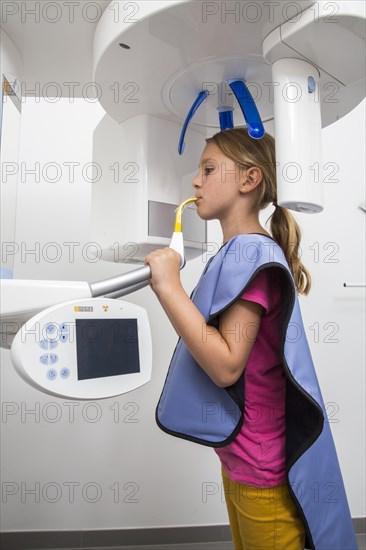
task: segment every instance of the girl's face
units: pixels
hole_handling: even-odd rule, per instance
[[[246,180],[246,173],[244,169],[240,169],[231,159],[225,156],[215,144],[209,143],[205,148],[201,156],[198,175],[193,179],[192,184],[196,191],[195,195],[198,199],[196,205],[198,214],[201,218],[206,220],[215,219],[222,221],[232,213],[236,207],[241,195],[240,190]]]

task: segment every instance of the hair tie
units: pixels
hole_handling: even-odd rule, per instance
[[[278,205],[276,200],[274,200],[272,204],[273,204],[273,206],[277,207]]]

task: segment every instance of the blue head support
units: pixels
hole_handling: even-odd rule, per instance
[[[249,135],[254,139],[258,139],[262,138],[265,132],[260,116],[253,99],[244,81],[236,79],[229,79],[227,81],[239,104],[248,128]],[[178,147],[178,151],[180,155],[183,153],[185,145],[184,140],[187,128],[190,122],[198,108],[208,95],[208,91],[201,91],[190,109],[183,126]],[[221,132],[233,128],[233,108],[229,106],[218,107]]]

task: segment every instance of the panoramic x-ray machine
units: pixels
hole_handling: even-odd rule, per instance
[[[133,262],[141,262],[150,250],[169,245],[180,253],[184,264],[184,246],[188,258],[200,254],[206,238],[205,225],[199,221],[193,205],[188,206],[185,228],[189,237],[183,242],[179,218],[171,242],[168,229],[178,205],[178,219],[188,202],[186,184],[192,180],[208,128],[224,130],[240,125],[255,139],[262,139],[265,123],[275,122],[278,204],[299,212],[316,213],[323,210],[321,150],[321,129],[343,117],[361,102],[365,95],[365,24],[364,3],[343,1],[328,3],[303,0],[293,14],[295,3],[284,10],[280,3],[256,4],[256,14],[253,2],[207,2],[185,1],[140,2],[138,14],[125,13],[125,2],[119,0],[105,10],[97,26],[94,41],[94,79],[102,91],[100,102],[116,126],[121,146],[118,154],[127,162],[135,152],[144,172],[141,181],[129,190],[103,181],[93,187],[92,214],[96,237],[103,245],[103,260],[127,262],[124,247],[115,242],[120,235],[133,230],[132,238],[139,246]],[[105,398],[132,390],[147,382],[151,378],[152,348],[147,312],[141,307],[116,299],[139,289],[149,283],[150,267],[143,266],[117,277],[96,283],[61,281],[1,280],[2,347],[11,347],[12,360],[19,374],[34,387],[54,395],[83,399]],[[138,101],[116,101],[110,90],[118,84],[122,90],[126,83],[138,83]],[[119,214],[103,214],[106,196]],[[118,24],[117,10],[124,19],[123,25]],[[114,144],[105,143],[106,154]]]

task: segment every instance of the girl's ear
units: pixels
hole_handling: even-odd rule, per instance
[[[263,174],[260,168],[256,167],[250,167],[246,172],[244,180],[242,183],[240,188],[242,192],[246,192],[251,191],[257,187],[261,182],[263,178]]]

